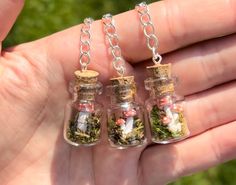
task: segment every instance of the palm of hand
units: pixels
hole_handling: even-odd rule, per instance
[[[21,184],[28,184],[35,183],[42,184],[42,179],[39,177],[43,177],[43,184],[75,184],[79,182],[82,184],[95,184],[95,180],[101,184],[122,183],[137,184],[141,177],[138,172],[140,155],[143,148],[120,151],[111,148],[106,142],[93,148],[83,148],[75,149],[65,143],[62,137],[64,106],[68,102],[67,82],[64,78],[62,65],[55,63],[49,66],[47,58],[42,57],[38,52],[39,47],[36,44],[37,52],[33,52],[30,45],[24,45],[17,49],[4,52],[2,62],[4,70],[1,77],[3,81],[1,88],[1,93],[2,111],[4,114],[1,119],[3,134],[4,139],[1,144],[1,150],[7,149],[8,152],[3,152],[3,156],[0,165],[4,169],[0,177],[7,182],[10,179],[14,179],[10,184],[18,183],[20,178]],[[27,178],[36,170],[39,176],[32,179]],[[19,178],[15,175],[20,173]],[[34,181],[38,178],[38,182]]]
[[[190,129],[194,137],[180,143],[164,146],[146,146],[142,148],[134,148],[127,150],[118,150],[111,148],[105,140],[93,148],[83,148],[75,149],[65,143],[62,137],[62,132],[64,112],[64,107],[69,97],[67,89],[70,76],[76,68],[78,57],[78,38],[79,26],[41,40],[15,47],[2,52],[0,67],[0,99],[1,105],[0,128],[1,132],[0,149],[1,154],[0,161],[0,178],[2,183],[11,185],[32,184],[42,184],[46,185],[53,184],[99,184],[106,185],[111,184],[126,185],[164,183],[178,177],[210,166],[235,157],[234,147],[236,146],[233,136],[235,129],[235,103],[228,105],[225,100],[219,99],[224,92],[225,99],[232,100],[235,93],[235,83],[233,82],[214,88],[214,86],[233,80],[236,66],[226,55],[235,56],[232,40],[236,40],[234,35],[227,38],[211,41],[178,51],[174,51],[166,56],[166,62],[175,58],[176,62],[173,67],[173,71],[179,76],[182,81],[180,85],[183,94],[188,95],[187,104],[187,117],[190,124]],[[109,70],[109,60],[101,31],[100,23],[95,23],[96,34],[92,48],[92,55],[97,60],[90,66],[100,72],[102,81],[106,83],[112,74]],[[130,33],[127,28],[123,30],[118,30],[121,34],[121,42],[127,49],[123,54],[134,61],[146,60],[151,54],[145,49],[144,39],[135,40],[140,36]],[[191,33],[189,38],[170,46],[173,42],[161,35],[166,30],[160,30],[160,34],[167,46],[162,50],[165,52],[176,49],[184,45],[196,42],[192,40]],[[233,28],[229,26],[227,30],[216,26],[217,32],[213,34],[205,29],[200,30],[206,39],[233,32]],[[134,66],[126,65],[130,73],[135,68],[137,82],[142,85],[145,62]],[[219,55],[224,59],[224,64],[216,57],[212,56],[211,46],[222,47],[226,50]],[[204,57],[205,66],[195,62],[197,56]],[[199,144],[208,155],[202,156],[202,152],[194,147]],[[125,24],[122,15],[116,19],[118,24]],[[163,9],[163,3],[158,3],[151,8]],[[143,44],[134,50],[133,46],[135,42]],[[206,65],[207,61],[215,60],[218,59],[214,64]],[[131,23],[134,30],[139,27],[138,23]],[[219,11],[226,4],[218,2]],[[205,70],[214,66],[217,72]],[[227,134],[224,138],[220,138],[222,130]],[[201,47],[206,49],[205,53],[198,52]],[[206,112],[209,116],[205,119],[202,119]],[[204,90],[208,90],[199,95],[195,94]],[[218,15],[218,10],[211,14]],[[142,99],[145,99],[144,92],[142,92]],[[190,11],[196,1],[189,7]],[[216,25],[209,20],[212,27]],[[222,69],[225,75],[220,76]],[[229,22],[229,16],[224,19]],[[189,165],[189,160],[195,160]],[[129,38],[132,42],[125,42]],[[196,38],[201,41],[205,38]],[[200,78],[195,78],[196,73]],[[132,12],[127,14],[133,16]],[[160,12],[160,19],[163,12]]]

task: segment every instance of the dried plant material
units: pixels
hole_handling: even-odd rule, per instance
[[[174,111],[168,110],[169,111],[160,108],[156,105],[154,105],[151,111],[150,116],[151,127],[152,135],[153,139],[157,141],[166,141],[174,139],[177,139],[188,135],[188,131],[186,128],[186,122],[182,110],[178,111]]]
[[[145,141],[144,124],[141,119],[136,116],[130,117],[122,117],[116,118],[114,114],[113,117],[108,120],[108,133],[110,141],[115,145],[126,147],[127,146],[133,146],[142,145],[144,142]]]
[[[80,145],[81,144],[90,144],[95,143],[100,139],[101,127],[100,118],[101,116],[94,113],[82,112],[78,112],[75,118],[76,119],[70,120],[70,124],[67,130],[67,138],[71,141]]]

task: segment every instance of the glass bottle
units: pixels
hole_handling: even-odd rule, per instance
[[[100,95],[102,92],[102,83],[98,82],[97,78],[99,74],[96,71],[87,70],[83,71],[75,71],[75,79],[74,83],[71,88],[73,99],[67,106],[65,111],[64,134],[64,139],[70,144],[76,146],[84,145],[85,146],[89,146],[94,145],[100,140],[101,130],[102,112],[103,106],[96,102],[96,95]]]
[[[148,113],[148,117],[150,125],[152,141],[161,144],[165,144],[179,141],[188,137],[190,133],[188,128],[184,114],[183,106],[184,98],[176,95],[174,88],[175,83],[175,79],[171,77],[171,64],[159,64],[147,67],[149,78],[145,80],[145,86],[146,90],[148,90],[150,94],[150,98],[146,102],[146,108]]]
[[[136,88],[133,76],[127,76],[125,77],[111,78],[111,85],[107,87],[108,93],[110,97],[111,101],[110,107],[108,109],[108,136],[110,144],[114,147],[120,148],[120,149],[129,147],[134,146],[142,146],[146,142],[144,120],[144,114],[143,107],[135,102]]]

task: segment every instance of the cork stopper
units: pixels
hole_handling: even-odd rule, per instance
[[[74,72],[75,77],[74,90],[74,95],[75,99],[86,100],[86,101],[90,100],[94,100],[96,95],[99,94],[101,94],[102,90],[102,85],[98,80],[99,73],[95,71],[90,70],[80,71],[79,70]]]
[[[76,83],[85,84],[93,84],[97,82],[98,80],[99,73],[95,71],[91,70],[87,70],[83,71],[78,70],[74,72],[76,80]]]
[[[170,84],[166,84],[159,86],[161,85],[154,86],[155,94],[158,95],[163,95],[169,93],[174,93],[175,90],[174,85],[173,83],[168,83]]]
[[[156,65],[147,67],[147,70],[149,78],[146,80],[145,81],[145,85],[147,90],[151,90],[153,95],[157,96],[161,96],[168,93],[174,93],[175,89],[174,85],[174,81],[172,80],[171,71],[171,64],[158,64]]]
[[[123,77],[119,77],[113,78],[110,79],[111,83],[110,89],[112,96],[111,94],[112,102],[114,102],[119,103],[133,101],[134,97],[134,96],[136,93],[136,87],[134,79],[134,76],[127,76]]]
[[[134,80],[134,76],[127,76],[123,77],[119,77],[113,78],[110,79],[111,83],[111,85],[115,86],[113,85],[119,85],[117,86],[122,85],[131,85],[135,83]]]
[[[159,64],[152,66],[148,66],[147,68],[148,76],[154,78],[169,78],[167,79],[171,78],[171,64]]]

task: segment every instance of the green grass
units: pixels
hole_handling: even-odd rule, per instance
[[[168,184],[171,185],[235,185],[236,183],[236,160],[234,160],[223,164],[222,164],[216,167],[208,169],[207,171],[197,173],[187,177],[183,177],[183,178],[173,183]]]
[[[133,8],[135,4],[140,1],[134,0],[88,0],[26,0],[26,4],[24,9],[8,37],[4,42],[4,47],[10,46],[29,41],[37,39],[55,32],[80,23],[85,17],[90,16],[96,19],[100,19],[103,14],[108,13],[116,14],[122,12],[126,11]],[[236,185],[236,161],[232,161],[214,168],[212,168],[204,172],[201,172],[188,177],[183,178],[174,183],[170,183],[172,185]],[[155,1],[146,1],[149,3]]]
[[[11,46],[20,43],[37,39],[55,32],[77,24],[81,23],[84,18],[90,16],[96,19],[100,19],[104,13],[108,13],[117,14],[128,10],[133,8],[137,3],[142,2],[135,0],[125,0],[121,1],[115,0],[26,0],[25,8],[18,19],[9,36],[4,43],[4,47]],[[148,0],[149,3],[154,2],[154,0]]]

